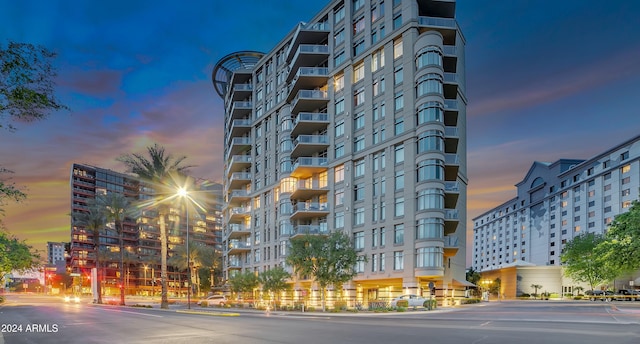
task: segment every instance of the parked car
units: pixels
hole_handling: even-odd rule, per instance
[[[410,295],[403,295],[395,298],[391,300],[390,305],[392,307],[396,307],[398,301],[403,300],[407,300],[408,302],[408,306],[411,307],[421,307],[423,306],[425,301],[427,301],[428,300],[423,297],[418,295],[408,294]]]
[[[606,291],[600,290],[591,290],[584,293],[588,296],[589,296],[589,300],[594,301],[598,300],[603,301],[610,301],[615,298],[615,293],[611,291],[607,290]]]
[[[223,295],[212,295],[202,300],[198,300],[197,304],[203,306],[210,306],[208,307],[215,306],[223,306],[226,304],[227,300],[225,296]]]
[[[618,300],[631,301],[637,300],[638,295],[636,291],[628,289],[621,289],[614,295],[614,299]]]

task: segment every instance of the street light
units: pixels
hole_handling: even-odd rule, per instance
[[[148,267],[146,264],[142,266],[144,266],[144,284],[145,288],[143,289],[146,289],[147,283],[147,271]]]
[[[188,309],[190,309],[191,279],[191,266],[190,262],[189,239],[189,218],[188,205],[185,200],[186,222],[186,241],[187,263],[188,273],[187,280],[187,284],[188,288],[187,293],[187,299]],[[188,191],[183,187],[178,188],[178,195],[182,198],[188,198]]]

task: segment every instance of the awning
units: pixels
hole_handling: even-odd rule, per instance
[[[454,279],[453,278],[452,283],[454,286],[471,287],[477,287],[476,285],[472,283],[465,280],[466,281],[461,281]]]

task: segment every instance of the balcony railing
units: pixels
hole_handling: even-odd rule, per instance
[[[313,225],[299,225],[295,227],[294,228],[294,235],[298,235],[311,234],[311,235],[326,234],[328,233],[328,229],[327,226]]]
[[[425,26],[444,27],[453,29],[457,29],[457,24],[455,20],[456,19],[448,18],[430,17],[424,16],[422,16],[418,18],[419,22],[419,25]]]
[[[229,249],[249,249],[251,248],[251,244],[247,242],[234,241],[230,241],[232,242],[229,242]]]
[[[459,213],[457,209],[445,209],[445,220],[450,220],[459,221]]]
[[[314,90],[300,90],[297,94],[294,100],[294,103],[301,99],[309,99],[324,100],[328,100],[328,94],[326,91]]]
[[[459,247],[458,242],[458,237],[456,236],[445,236],[444,239],[444,247]]]
[[[328,211],[328,203],[326,202],[311,202],[309,203],[303,202],[299,203],[298,203],[294,206],[295,211]]]
[[[300,112],[295,118],[295,123],[304,122],[328,122],[329,118],[327,113],[318,113]]]
[[[328,135],[300,135],[295,138],[294,143],[293,141],[294,146],[300,144],[329,144],[329,140]]]

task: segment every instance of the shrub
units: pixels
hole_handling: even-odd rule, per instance
[[[334,302],[334,310],[337,311],[343,311],[347,310],[347,302],[345,301],[338,301]]]
[[[369,302],[369,310],[374,310],[378,309],[387,308],[388,304],[388,302],[386,301],[375,300]]]
[[[149,308],[154,308],[150,305],[138,304],[133,304],[135,305],[131,305],[131,307]]]
[[[0,296],[0,303],[3,303],[5,299],[4,300],[4,296]]]
[[[573,299],[576,300],[580,300],[584,297],[581,295],[576,295],[578,296],[574,296]]]
[[[531,295],[528,293],[522,293],[520,296],[520,297],[525,298],[529,298]]]
[[[461,304],[469,304],[480,303],[481,301],[481,299],[479,298],[463,298],[465,299],[461,299]]]
[[[406,309],[409,305],[408,300],[399,300],[396,302],[396,306],[399,308],[401,307]]]
[[[397,307],[396,310],[398,312],[404,312],[408,309],[404,307]],[[406,300],[402,300],[400,301],[404,301]]]
[[[436,309],[437,307],[437,301],[436,299],[432,299],[430,300],[425,300],[423,304],[424,307],[428,309]],[[431,302],[431,306],[429,305]]]

